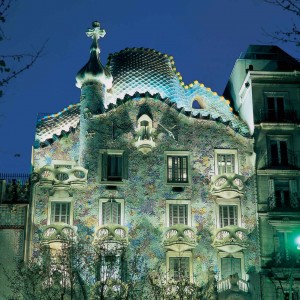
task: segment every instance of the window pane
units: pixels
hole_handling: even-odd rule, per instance
[[[184,204],[182,205],[174,204],[170,204],[169,207],[169,222],[170,226],[172,226],[178,224],[183,224],[187,225],[188,222],[187,217],[187,209],[188,205]]]
[[[188,167],[187,162],[188,164],[188,158],[185,156],[168,156],[167,159],[167,178],[168,182],[188,182]]]
[[[189,278],[189,257],[171,257],[170,259],[169,257],[170,276],[172,278],[176,280],[179,280],[185,278]]]
[[[231,173],[235,173],[235,155],[233,154],[218,154],[217,157],[218,170],[218,174]]]
[[[237,225],[237,205],[231,205],[229,206],[221,206],[219,207],[220,225],[221,228],[226,226],[233,225]]]
[[[58,222],[66,223],[69,224],[70,222],[70,203],[69,203],[52,202],[51,207],[51,223]]]
[[[108,155],[108,162],[107,160],[108,165],[107,166],[108,180],[117,181],[121,180],[122,178],[122,156],[114,155]]]

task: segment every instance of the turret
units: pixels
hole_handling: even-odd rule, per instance
[[[100,61],[100,49],[98,45],[98,39],[105,36],[106,32],[102,29],[100,29],[100,22],[93,22],[92,27],[86,33],[88,37],[92,38],[92,44],[90,48],[90,58],[86,65],[77,73],[76,80],[76,86],[81,89],[80,129],[80,165],[83,166],[91,171],[91,165],[90,161],[96,153],[93,145],[94,135],[97,128],[97,122],[94,117],[105,112],[104,106],[106,94],[106,91],[112,87],[112,76],[107,68],[102,65]]]

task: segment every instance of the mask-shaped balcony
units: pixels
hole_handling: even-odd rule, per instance
[[[213,237],[213,241],[212,245],[219,250],[222,251],[229,253],[234,253],[242,250],[246,248],[247,246],[248,239],[247,235],[248,233],[246,229],[239,227],[235,225],[231,225],[216,230],[214,235]]]
[[[147,115],[143,114],[138,120],[137,129],[136,128],[137,136],[137,141],[135,142],[135,146],[136,146],[138,150],[145,154],[149,152],[156,146],[154,141],[153,140],[153,136],[154,130],[152,126],[152,122],[151,118]]]
[[[109,225],[104,225],[97,227],[94,235],[94,239],[93,243],[95,248],[100,252],[111,253],[116,255],[124,250],[128,244],[128,229],[124,226],[117,224],[107,224]]]
[[[82,167],[76,166],[71,168],[67,168],[63,166],[58,167],[50,166],[47,165],[40,169],[39,173],[40,177],[40,186],[50,188],[54,188],[58,189],[71,187],[72,188],[82,188],[86,186],[87,179],[87,175],[88,171]]]
[[[212,176],[211,181],[211,186],[210,190],[212,195],[219,198],[231,199],[233,198],[242,196],[244,192],[244,185],[245,177],[238,174],[232,173],[224,173],[226,174]]]
[[[77,238],[77,228],[64,223],[54,223],[43,228],[42,237],[42,244],[50,247],[50,249],[55,250],[60,250],[65,247],[66,247],[71,243],[76,242]]]
[[[169,250],[179,252],[187,251],[192,249],[195,248],[196,244],[196,237],[195,230],[192,228],[186,225],[182,224],[178,224],[171,227],[169,227],[165,233],[164,240],[164,245],[167,250]]]

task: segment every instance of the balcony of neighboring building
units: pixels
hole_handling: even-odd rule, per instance
[[[268,203],[269,216],[275,216],[281,213],[295,213],[295,212],[299,214],[300,208],[300,200],[298,194],[297,186],[297,182],[296,178],[287,180],[287,179],[278,177],[280,178],[270,179],[269,178],[268,185],[269,190]]]
[[[274,123],[274,124],[278,123],[282,124],[295,123],[293,124],[299,123],[299,120],[297,116],[297,111],[295,110],[285,110],[281,111],[271,110],[267,110],[265,111],[260,111],[260,114],[258,122],[261,123]]]
[[[298,157],[299,155],[296,151],[285,149],[283,151],[283,147],[282,147],[280,152],[271,153],[265,152],[262,153],[258,156],[260,157],[257,168],[258,168],[258,174],[262,173],[263,171],[267,171],[267,170],[271,172],[274,171],[299,171],[300,169],[300,165]]]
[[[0,173],[0,203],[5,203],[9,204],[14,203],[29,203],[30,193],[30,186],[31,182],[30,178],[30,174],[18,174]]]

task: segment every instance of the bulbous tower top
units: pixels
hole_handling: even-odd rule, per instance
[[[106,33],[104,29],[100,29],[100,22],[92,22],[92,28],[88,29],[86,33],[88,37],[92,38],[92,44],[90,48],[90,58],[86,65],[77,73],[76,78],[76,87],[81,88],[84,83],[89,82],[99,82],[105,85],[106,89],[110,89],[112,86],[112,81],[113,79],[111,74],[108,69],[103,66],[100,61],[100,49],[98,45],[98,40],[100,37],[104,37]]]

